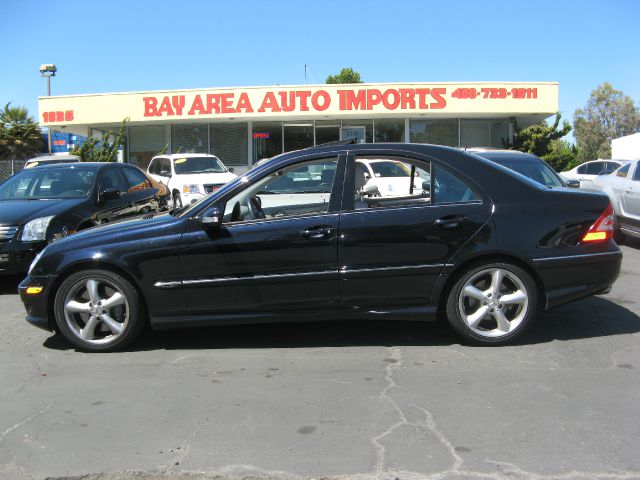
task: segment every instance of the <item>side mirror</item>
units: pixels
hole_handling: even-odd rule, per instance
[[[372,177],[371,176],[369,173],[365,172],[364,174],[364,178],[368,180]]]
[[[234,173],[235,171],[234,167],[230,167],[229,169],[228,167],[228,171],[231,173]]]
[[[372,196],[378,196],[379,194],[379,190],[377,185],[370,183],[369,183],[364,186],[362,191],[365,195]]]
[[[116,189],[109,189],[102,191],[99,196],[99,204],[104,204],[106,201],[111,200],[119,199],[121,195],[121,194],[120,190]]]
[[[431,182],[429,181],[423,181],[422,184],[422,190],[425,192],[430,192],[431,188]]]
[[[224,210],[223,206],[219,205],[214,205],[205,211],[201,218],[201,222],[205,227],[214,229],[221,227],[223,218]]]
[[[578,180],[568,180],[564,183],[566,183],[567,187],[572,188],[580,188],[580,181]]]

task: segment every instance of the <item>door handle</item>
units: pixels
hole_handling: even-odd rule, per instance
[[[436,219],[434,223],[436,227],[444,229],[454,229],[458,228],[464,224],[469,218],[465,215],[450,215]]]
[[[305,229],[300,232],[300,236],[303,238],[312,239],[318,239],[330,237],[333,234],[334,230],[331,226],[315,226],[311,227]]]

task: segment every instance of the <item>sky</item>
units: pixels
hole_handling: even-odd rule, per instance
[[[640,0],[468,1],[349,0],[303,1],[110,0],[103,2],[92,0],[0,0],[0,22],[3,40],[0,59],[0,107],[8,103],[25,106],[37,118],[37,97],[46,94],[46,80],[40,77],[39,66],[43,63],[55,63],[59,73],[52,80],[52,95],[237,86],[305,84],[305,64],[308,83],[321,83],[344,67],[353,67],[366,82],[522,81],[559,81],[559,108],[564,118],[571,121],[576,108],[584,107],[592,90],[606,81],[633,98],[637,105],[640,100]]]

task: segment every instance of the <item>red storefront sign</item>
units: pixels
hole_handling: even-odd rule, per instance
[[[383,89],[373,88],[336,89],[333,94],[326,90],[279,90],[267,91],[257,104],[253,104],[247,92],[236,92],[196,94],[188,103],[186,95],[159,96],[143,96],[144,108],[144,117],[197,116],[219,114],[235,114],[297,112],[324,112],[333,106],[340,112],[381,110],[391,112],[407,110],[446,110],[448,97],[467,100],[484,99],[497,100],[510,98],[514,99],[537,98],[537,88],[458,88],[449,93],[447,87],[419,88],[400,88]]]

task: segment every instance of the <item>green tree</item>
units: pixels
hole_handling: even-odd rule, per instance
[[[359,83],[363,83],[360,74],[352,69],[351,67],[347,67],[342,69],[338,74],[334,75],[329,75],[326,80],[326,84],[340,84]]]
[[[515,131],[512,143],[507,139],[502,140],[504,147],[507,148],[535,154],[540,157],[544,157],[550,154],[553,147],[552,142],[558,140],[571,131],[571,125],[565,120],[559,130],[561,117],[561,113],[556,113],[556,117],[554,123],[550,126],[544,121],[522,129],[515,125]]]
[[[578,163],[576,159],[578,150],[576,146],[566,141],[558,139],[552,141],[550,144],[550,152],[541,157],[554,168],[557,172],[565,171],[574,167]]]
[[[0,112],[0,159],[26,159],[35,156],[40,152],[43,145],[42,134],[37,121],[29,115],[26,107],[11,107],[9,102]]]
[[[116,162],[118,159],[118,150],[124,143],[126,139],[126,129],[128,118],[122,121],[120,127],[119,132],[115,134],[109,131],[105,132],[100,140],[94,137],[90,137],[83,144],[74,146],[70,153],[79,156],[82,162]]]
[[[610,158],[611,152],[611,140],[623,136],[632,134],[640,131],[640,111],[636,106],[632,98],[623,94],[620,90],[614,89],[610,83],[606,82],[592,91],[586,107],[582,109],[577,109],[574,114],[574,127],[576,143],[579,150],[578,159],[582,162],[599,158]]]

